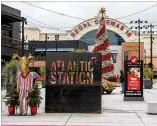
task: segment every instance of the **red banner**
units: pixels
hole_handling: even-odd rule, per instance
[[[129,73],[128,76],[128,90],[140,90],[140,77],[138,76],[132,75],[134,74]]]

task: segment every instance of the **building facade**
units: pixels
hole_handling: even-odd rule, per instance
[[[22,51],[22,42],[21,38],[22,34],[21,24],[23,19],[21,16],[21,11],[14,8],[12,8],[8,6],[1,4],[1,65],[3,66],[5,63],[6,62],[11,60],[12,54],[17,53],[20,55],[21,55]],[[25,53],[29,52],[25,50]]]
[[[106,17],[106,25],[109,39],[110,47],[112,51],[112,54],[115,67],[115,73],[118,74],[119,74],[119,72],[122,68],[124,52],[124,44],[127,43],[137,43],[138,41],[138,35],[134,32],[127,26],[123,23],[115,19],[112,19],[108,17]],[[96,35],[99,25],[99,20],[96,16],[95,18],[90,19],[82,22],[76,26],[71,30],[67,31],[64,33],[56,34],[59,35],[59,40],[78,40],[83,41],[89,44],[88,47],[88,51],[91,52],[92,52],[94,45]],[[144,60],[144,63],[148,64],[149,62],[150,64],[150,34],[141,34],[141,60]],[[45,39],[45,33],[40,33],[40,30],[37,28],[25,28],[25,33],[27,33],[27,40],[35,40],[44,41]],[[154,64],[157,62],[157,34],[154,34],[153,37],[154,37],[153,44],[153,58],[154,72],[157,71],[157,65]],[[54,43],[56,33],[49,33],[47,35],[49,38],[48,42],[49,41],[53,41]],[[137,53],[131,53],[134,55],[138,56],[138,47],[137,50],[134,51]],[[29,34],[32,33],[33,31],[33,34]]]

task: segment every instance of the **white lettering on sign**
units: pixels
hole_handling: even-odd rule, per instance
[[[123,32],[123,34],[125,34],[129,39],[132,35],[132,32],[131,31],[128,27],[121,23],[113,19],[106,18],[105,21],[106,26],[113,27],[117,29],[121,32]],[[74,39],[79,33],[80,35],[80,31],[81,33],[84,29],[89,28],[96,25],[99,25],[99,19],[92,19],[90,20],[89,20],[85,22],[82,23],[73,29],[71,33],[71,35]]]
[[[131,81],[132,80],[134,81],[138,79],[136,78],[131,77]]]

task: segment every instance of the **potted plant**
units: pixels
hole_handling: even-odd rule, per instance
[[[17,90],[16,86],[14,86],[13,90],[6,94],[7,95],[3,98],[6,99],[4,101],[6,106],[8,106],[8,111],[9,115],[14,115],[15,113],[15,109],[16,111],[16,115],[17,113],[17,109],[19,105],[19,99],[18,101],[19,97],[19,92]]]
[[[19,63],[15,62],[17,61],[11,60],[10,62],[6,63],[2,69],[2,75],[4,78],[5,83],[6,87],[6,90],[8,94],[11,90],[12,92],[12,90],[15,84],[16,86],[17,82],[17,73],[20,69],[20,67]]]
[[[144,88],[147,89],[151,89],[152,87],[152,81],[151,81],[153,77],[153,74],[151,69],[147,67],[145,67],[144,72]]]
[[[43,81],[42,79],[42,87],[45,87],[46,83],[46,64],[41,67],[40,68],[40,73],[44,79]]]
[[[35,84],[33,87],[32,91],[30,92],[29,93],[27,99],[28,97],[28,105],[30,106],[31,110],[31,115],[36,115],[37,113],[37,106],[38,108],[41,102],[42,98],[40,95],[41,93],[39,87],[38,89],[38,84]]]

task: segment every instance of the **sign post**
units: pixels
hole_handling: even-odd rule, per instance
[[[129,59],[131,60],[126,60],[125,63],[124,70],[125,74],[125,78],[124,93],[124,101],[144,101],[143,92],[143,62],[142,60],[138,61],[137,59],[138,58],[134,56]]]

